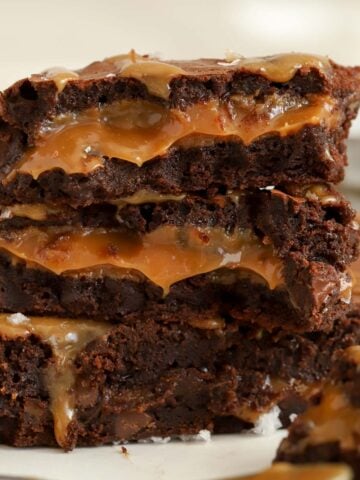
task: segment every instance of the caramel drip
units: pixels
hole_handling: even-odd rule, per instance
[[[283,283],[281,261],[274,256],[272,245],[264,245],[248,231],[237,230],[233,235],[227,235],[222,229],[216,228],[201,229],[190,227],[163,226],[141,237],[133,233],[100,229],[82,229],[74,230],[56,227],[45,229],[31,227],[19,231],[8,233],[0,239],[0,247],[20,258],[37,264],[57,274],[89,268],[102,265],[108,265],[124,269],[133,269],[138,270],[167,293],[171,285],[187,278],[224,267],[233,268],[245,268],[262,276],[268,283],[271,289]]]
[[[309,71],[314,68],[326,75],[331,72],[331,65],[328,58],[320,56],[316,56],[308,54],[298,53],[287,54],[281,54],[273,56],[253,58],[249,58],[233,55],[229,57],[227,62],[218,62],[218,65],[226,67],[236,67],[236,69],[242,68],[249,73],[261,75],[273,82],[285,83],[291,80],[299,69]]]
[[[360,371],[360,345],[356,345],[349,347],[345,350],[344,355],[348,360],[358,365]]]
[[[178,195],[162,194],[155,191],[149,190],[138,190],[135,194],[130,196],[121,198],[115,202],[111,203],[121,206],[128,204],[133,205],[139,205],[147,203],[159,203],[171,201],[175,201],[180,202],[185,198],[186,194]]]
[[[65,68],[61,67],[54,67],[43,73],[47,78],[52,80],[55,82],[58,92],[61,93],[67,84],[69,80],[75,80],[79,78],[79,74],[77,72],[69,70]]]
[[[276,463],[267,470],[253,475],[237,477],[230,480],[351,480],[352,476],[350,468],[344,465],[338,464],[321,464],[303,465],[297,466],[284,463]]]
[[[54,421],[54,431],[57,442],[60,446],[66,447],[69,423],[74,419],[76,408],[76,400],[73,389],[75,380],[73,363],[77,355],[92,341],[106,334],[111,329],[109,324],[86,320],[59,319],[50,317],[26,317],[20,313],[11,315],[0,314],[0,335],[10,339],[35,335],[51,346],[54,357],[54,361],[46,368],[45,379],[50,398],[50,406]]]
[[[236,96],[226,101],[215,100],[190,106],[185,111],[170,109],[163,105],[141,100],[119,101],[101,108],[92,108],[80,113],[59,117],[44,127],[36,146],[26,151],[13,171],[8,175],[8,179],[18,172],[27,173],[36,178],[43,172],[56,168],[61,168],[67,173],[88,173],[99,167],[104,166],[104,157],[121,159],[139,166],[156,157],[165,154],[171,146],[192,135],[195,147],[198,134],[216,137],[236,137],[249,144],[262,135],[269,133],[276,133],[283,136],[296,132],[307,124],[312,125],[326,124],[333,127],[337,124],[339,114],[331,98],[317,95],[306,99],[299,99],[295,102],[285,96],[278,99],[275,94],[263,104],[258,104],[252,99]]]
[[[52,207],[46,204],[16,204],[9,206],[0,206],[0,222],[9,219],[16,217],[22,217],[37,221],[42,221],[47,219],[51,216],[58,215],[60,211],[57,207]],[[126,205],[139,205],[147,203],[159,203],[173,201],[180,202],[185,198],[186,194],[178,195],[163,194],[150,190],[140,190],[131,196],[119,198],[117,201],[109,202],[117,206],[121,209]]]
[[[157,60],[133,54],[134,55],[120,55],[106,59],[111,62],[122,77],[129,77],[134,78],[145,84],[149,93],[159,97],[167,99],[170,93],[170,81],[176,76],[184,75],[185,71],[178,66]]]
[[[308,424],[311,428],[308,437],[301,441],[311,445],[338,441],[345,450],[356,448],[357,442],[356,438],[360,437],[360,409],[352,405],[345,392],[341,390],[341,387],[336,385],[329,385],[324,388],[322,396],[321,402],[308,410],[301,416],[301,423]]]
[[[0,206],[0,221],[11,218],[16,217],[23,217],[38,221],[46,220],[49,215],[53,215],[59,212],[56,208],[52,208],[45,204],[16,204],[12,206]]]
[[[146,86],[149,93],[164,99],[169,99],[171,80],[175,77],[196,75],[200,69],[204,74],[219,73],[219,67],[225,67],[227,72],[233,70],[244,71],[249,74],[261,75],[271,81],[282,83],[290,81],[299,70],[307,72],[314,68],[324,76],[331,74],[332,68],[328,58],[324,57],[300,53],[291,53],[272,56],[250,58],[234,55],[228,55],[225,61],[217,60],[198,60],[194,62],[182,61],[166,62],[154,57],[138,55],[133,49],[128,54],[123,54],[107,58],[102,62],[96,62],[79,71],[73,71],[60,67],[55,67],[46,71],[42,74],[32,76],[33,80],[46,78],[54,81],[60,94],[69,81],[78,79],[89,80],[94,78],[113,77],[127,77],[136,79]]]

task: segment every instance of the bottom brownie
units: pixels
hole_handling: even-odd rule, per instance
[[[117,325],[88,321],[78,321],[41,317],[28,318],[20,314],[1,314],[0,319],[0,442],[17,446],[59,445],[68,450],[77,445],[97,445],[120,441],[138,440],[156,436],[165,437],[198,433],[202,428],[215,432],[235,432],[255,426],[257,431],[262,431],[262,415],[268,413],[280,427],[278,416],[284,425],[288,424],[290,415],[303,410],[309,397],[317,392],[322,379],[327,375],[335,354],[339,349],[360,342],[360,321],[357,314],[337,321],[331,333],[290,334],[278,329],[271,332],[252,326],[247,326],[233,318],[204,320],[195,326],[185,322],[168,323],[151,319],[133,320]]]
[[[346,350],[335,366],[330,381],[326,383],[320,394],[314,398],[314,404],[304,414],[297,418],[290,428],[289,435],[280,445],[277,455],[277,460],[295,463],[340,462],[346,463],[354,469],[355,480],[360,480],[360,346],[353,346]]]

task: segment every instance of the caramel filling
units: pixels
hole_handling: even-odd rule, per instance
[[[17,217],[27,218],[36,221],[43,221],[48,219],[61,213],[61,209],[56,207],[49,206],[48,204],[17,204],[9,206],[0,206],[0,222],[6,220]],[[109,203],[118,206],[119,210],[126,205],[139,205],[147,203],[159,203],[173,201],[180,202],[185,198],[186,194],[178,195],[163,194],[150,190],[140,190],[133,195],[126,197],[122,197],[115,201]]]
[[[321,464],[303,465],[297,466],[284,463],[276,463],[267,470],[253,475],[237,477],[229,480],[351,480],[352,476],[350,470],[347,466],[339,464]]]
[[[75,381],[73,363],[77,355],[92,341],[106,334],[112,326],[108,324],[86,320],[71,320],[46,317],[35,317],[29,318],[19,313],[14,315],[0,314],[0,334],[7,338],[27,337],[34,334],[51,346],[54,360],[46,369],[44,376],[50,399],[50,406],[54,421],[54,431],[57,442],[60,446],[65,447],[68,433],[68,426],[75,417],[76,405],[76,400],[73,388]]]
[[[65,68],[61,67],[54,67],[47,70],[45,74],[47,78],[53,80],[55,83],[58,91],[60,94],[70,80],[75,80],[79,78],[79,74],[77,72],[69,70]]]
[[[360,408],[357,408],[351,404],[350,400],[340,386],[334,385],[329,385],[324,388],[322,398],[320,404],[312,407],[302,415],[300,420],[311,427],[309,435],[306,439],[301,441],[311,445],[332,442],[339,442],[341,446],[344,450],[356,449],[358,444],[358,439],[360,435]]]
[[[349,347],[345,350],[344,355],[348,360],[360,366],[360,345],[355,345],[350,347]]]
[[[20,231],[8,232],[6,237],[0,238],[0,247],[19,258],[39,265],[57,274],[91,268],[102,265],[108,265],[123,269],[135,269],[159,286],[167,293],[171,285],[187,278],[224,267],[233,268],[245,268],[262,276],[272,289],[283,283],[281,261],[275,256],[271,245],[264,245],[248,231],[237,231],[230,236],[218,228],[201,229],[194,227],[163,226],[150,233],[140,236],[134,233],[99,229],[83,229],[73,230],[65,228],[50,228],[44,229],[31,227]]]
[[[157,156],[165,154],[171,146],[191,136],[195,147],[198,140],[197,135],[205,135],[215,137],[236,137],[248,144],[266,133],[276,133],[283,136],[296,132],[307,124],[314,125],[325,124],[331,126],[337,125],[339,113],[330,97],[316,95],[294,100],[291,96],[275,94],[259,105],[253,98],[242,96],[234,96],[227,100],[213,100],[206,103],[192,105],[184,111],[169,108],[163,105],[143,100],[122,100],[103,107],[89,109],[79,113],[61,116],[44,126],[35,146],[26,151],[15,168],[7,178],[11,178],[18,172],[27,173],[36,179],[43,172],[56,168],[61,168],[67,173],[88,173],[99,167],[104,166],[105,158],[118,158],[140,166]]]
[[[55,208],[52,208],[45,204],[18,204],[10,206],[0,206],[0,222],[4,220],[10,219],[16,217],[22,217],[37,221],[42,221],[47,219],[51,215],[55,215],[59,210]]]
[[[331,71],[331,66],[328,58],[309,54],[299,53],[287,53],[272,56],[249,58],[238,56],[235,54],[229,55],[226,62],[218,62],[218,66],[243,68],[249,73],[262,75],[269,80],[275,82],[284,83],[290,81],[294,76],[298,70],[303,69],[309,70],[314,69],[318,70],[327,76]]]

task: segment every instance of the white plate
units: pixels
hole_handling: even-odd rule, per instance
[[[176,441],[166,444],[126,444],[127,454],[122,453],[121,446],[88,448],[80,448],[68,453],[53,449],[18,449],[7,447],[0,447],[0,475],[20,475],[43,480],[206,480],[224,479],[228,477],[256,472],[269,466],[274,457],[276,449],[285,432],[283,431],[267,437],[260,437],[250,434],[213,436],[211,442],[186,442]]]

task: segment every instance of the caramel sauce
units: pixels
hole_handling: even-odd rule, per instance
[[[130,196],[121,198],[115,202],[111,202],[116,205],[123,206],[128,204],[135,205],[139,205],[147,203],[159,203],[171,201],[181,201],[187,196],[184,194],[180,195],[162,194],[155,191],[149,190],[140,190]]]
[[[245,268],[257,273],[267,280],[271,289],[283,283],[281,271],[283,263],[274,255],[272,245],[263,245],[247,231],[238,231],[228,236],[223,230],[216,228],[201,229],[190,227],[163,226],[150,233],[140,236],[133,233],[100,229],[80,229],[76,230],[56,227],[44,229],[32,227],[18,231],[8,233],[0,239],[0,247],[20,258],[35,263],[57,274],[89,268],[102,265],[108,265],[124,269],[133,269],[138,270],[167,293],[171,285],[187,278],[224,267],[233,268]]]
[[[37,178],[42,172],[61,167],[66,173],[88,173],[99,167],[104,166],[104,157],[121,159],[140,166],[157,156],[165,154],[170,147],[190,136],[196,146],[197,134],[216,137],[238,137],[247,145],[257,138],[268,133],[277,133],[282,136],[293,133],[308,124],[325,124],[332,126],[338,123],[338,113],[331,98],[317,95],[306,99],[299,99],[295,104],[289,98],[269,98],[265,104],[256,104],[253,99],[245,99],[240,96],[235,96],[226,101],[216,100],[190,106],[185,111],[170,109],[166,106],[143,100],[123,100],[104,107],[92,108],[79,113],[59,117],[45,126],[37,141],[36,147],[30,148],[26,151],[15,168],[6,178],[12,178],[17,172],[28,173]]]
[[[276,463],[268,469],[260,473],[252,475],[237,477],[230,480],[351,480],[352,476],[350,468],[344,465],[338,464],[323,464],[301,465],[293,465],[285,463]]]
[[[325,76],[331,72],[331,65],[328,58],[321,56],[299,53],[289,53],[265,57],[249,58],[233,55],[229,56],[227,62],[218,62],[219,65],[229,68],[230,67],[243,68],[249,73],[262,75],[269,80],[275,82],[284,83],[290,81],[294,76],[298,70],[308,71],[312,69],[320,70]]]
[[[339,202],[339,197],[336,193],[332,192],[328,185],[324,184],[313,184],[308,186],[304,188],[303,196],[307,199],[318,201],[323,205],[333,204]]]
[[[186,73],[183,69],[175,65],[134,54],[132,55],[120,55],[108,58],[107,61],[111,62],[122,77],[130,77],[138,80],[145,84],[149,93],[159,97],[167,99],[170,93],[170,82],[173,77],[183,75]]]
[[[301,417],[301,422],[310,426],[310,432],[308,437],[302,441],[312,445],[338,441],[345,450],[356,448],[360,432],[360,409],[352,405],[346,394],[339,386],[330,384],[323,389],[322,396],[320,403],[307,410]]]
[[[69,81],[80,78],[84,80],[109,76],[128,77],[135,78],[145,85],[150,93],[165,99],[169,97],[171,80],[175,77],[185,75],[190,76],[198,73],[199,69],[204,73],[219,73],[219,67],[224,67],[225,71],[238,70],[244,70],[250,74],[260,75],[271,81],[282,83],[290,81],[299,69],[306,73],[314,68],[327,77],[331,72],[332,68],[328,58],[314,55],[299,53],[290,53],[264,57],[247,58],[239,55],[228,55],[225,61],[217,60],[177,61],[167,62],[151,56],[142,56],[132,50],[127,54],[122,54],[107,58],[102,62],[96,62],[79,71],[73,71],[63,68],[56,67],[44,72],[40,77],[54,80],[60,93]]]
[[[53,67],[45,72],[45,76],[49,79],[53,80],[55,82],[57,89],[60,94],[67,84],[69,80],[75,80],[79,78],[79,74],[77,72],[69,70],[65,68],[61,67]]]
[[[57,214],[58,210],[54,208],[52,208],[45,204],[16,204],[12,206],[0,206],[0,221],[11,218],[16,217],[23,217],[38,221],[46,220],[49,215]]]
[[[59,214],[60,210],[56,207],[52,207],[46,204],[16,204],[9,206],[0,206],[0,222],[9,219],[16,217],[21,217],[30,219],[36,221],[43,221],[52,216]],[[138,205],[148,203],[159,203],[173,201],[181,201],[185,198],[186,194],[178,195],[163,194],[150,190],[140,190],[131,196],[119,198],[119,199],[110,203],[119,207],[119,210],[126,205]]]
[[[356,345],[349,347],[345,350],[344,355],[348,360],[358,365],[359,365],[359,371],[360,369],[360,345]]]
[[[112,326],[109,324],[87,320],[71,320],[48,317],[34,317],[28,318],[21,314],[0,314],[0,335],[10,339],[35,335],[51,346],[54,357],[54,361],[47,367],[44,376],[50,399],[50,406],[54,421],[54,433],[58,444],[62,447],[66,446],[69,424],[75,418],[76,406],[76,400],[73,389],[75,378],[73,367],[73,363],[77,355],[92,341],[106,334]]]
[[[199,319],[189,320],[189,324],[194,328],[210,330],[215,330],[220,329],[218,330],[224,329],[226,324],[224,319],[220,318],[206,318],[204,319]]]

